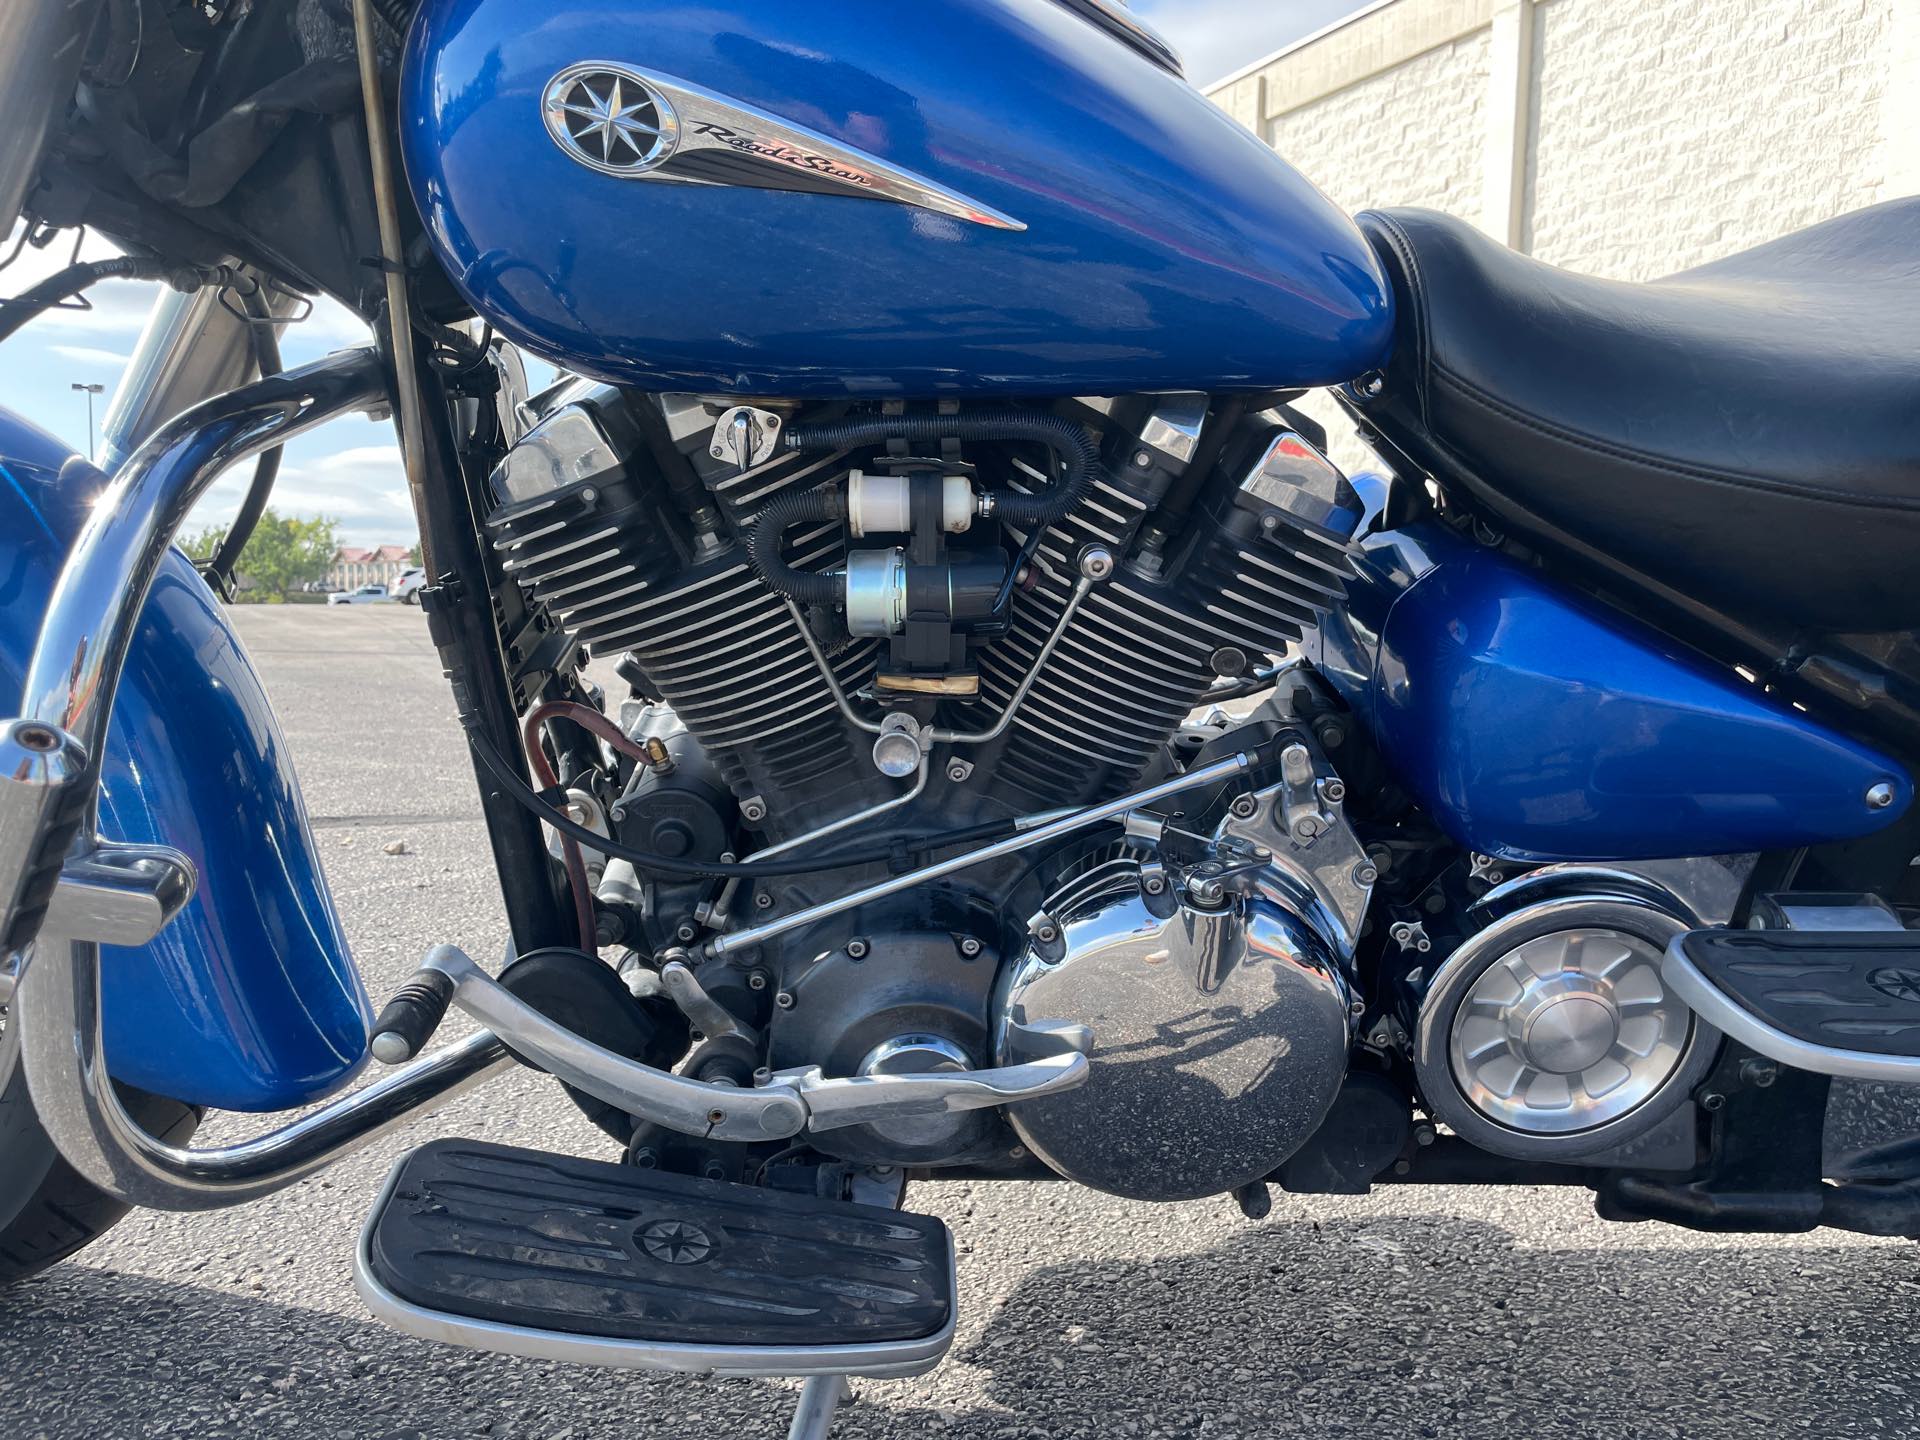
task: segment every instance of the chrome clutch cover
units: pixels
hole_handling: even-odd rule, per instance
[[[1027,950],[1010,964],[1002,984],[996,1045],[1001,1065],[1036,1058],[1058,1039],[1040,1020],[1078,1022],[1091,1030],[1090,1079],[1076,1091],[1010,1107],[1011,1124],[1034,1154],[1066,1178],[1116,1195],[1166,1201],[1217,1194],[1268,1175],[1315,1131],[1329,1109],[1347,1068],[1350,994],[1331,945],[1312,925],[1268,894],[1224,895],[1205,906],[1160,873],[1120,857],[1069,884],[1051,900]]]

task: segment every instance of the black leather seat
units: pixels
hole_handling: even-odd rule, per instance
[[[1459,479],[1517,529],[1559,533],[1619,565],[1736,618],[1848,632],[1920,626],[1920,197],[1862,210],[1706,266],[1645,284],[1583,277],[1513,253],[1464,222],[1423,209],[1366,212],[1359,221],[1389,272],[1399,310],[1397,343],[1382,394],[1366,406],[1391,437],[1413,431],[1409,452]]]

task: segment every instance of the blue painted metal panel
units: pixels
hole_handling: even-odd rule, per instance
[[[1633,624],[1552,586],[1548,579],[1437,527],[1423,525],[1371,538],[1347,609],[1323,631],[1323,669],[1361,715],[1396,774],[1458,843],[1502,859],[1528,861],[1632,859],[1782,849],[1865,836],[1895,821],[1912,802],[1913,782],[1897,764]],[[1866,792],[1881,781],[1894,786],[1894,804],[1872,809]]]
[[[1050,0],[837,0],[832,5],[756,0],[694,6],[665,0],[571,0],[533,15],[523,0],[427,0],[411,33],[401,89],[403,148],[410,182],[438,254],[473,305],[514,341],[549,359],[612,382],[657,389],[780,395],[982,393],[1076,394],[1282,386],[1342,381],[1381,362],[1392,334],[1389,295],[1372,254],[1348,218],[1267,147],[1188,86]],[[1011,232],[871,198],[622,179],[593,172],[563,154],[544,128],[541,95],[559,71],[586,60],[633,66],[718,93],[930,179],[1027,225]]]
[[[230,1110],[275,1110],[316,1099],[344,1085],[363,1061],[370,1010],[322,873],[286,746],[253,669],[212,593],[177,551],[165,563],[146,606],[114,708],[110,747],[104,762],[100,830],[110,840],[166,843],[190,856],[200,879],[194,899],[152,945],[139,949],[107,948],[102,956],[106,1050],[114,1076],[155,1093]],[[0,697],[19,697],[27,661],[59,567],[105,478],[51,436],[0,409]]]

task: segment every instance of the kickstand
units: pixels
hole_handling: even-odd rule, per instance
[[[806,1380],[787,1440],[827,1440],[839,1406],[853,1397],[851,1387],[845,1375],[815,1375]]]

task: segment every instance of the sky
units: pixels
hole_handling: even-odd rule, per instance
[[[106,391],[94,400],[94,434],[143,325],[157,287],[129,282],[105,282],[88,293],[92,309],[48,311],[0,348],[0,404],[32,420],[84,453],[90,449],[86,397],[70,388],[77,383],[102,384]],[[417,535],[391,425],[353,417],[337,421],[289,445],[272,503],[284,513],[329,515],[339,522],[341,543],[352,545],[412,544]],[[1205,86],[1360,7],[1359,0],[1134,0],[1134,9],[1181,50],[1193,83]],[[305,323],[287,329],[280,344],[286,365],[304,364],[342,346],[369,342],[366,328],[350,312],[324,300]],[[29,250],[0,276],[0,295],[13,296],[66,265],[72,254],[71,236],[60,236],[46,252]],[[246,490],[251,463],[217,481],[186,525],[187,533],[230,520]],[[81,253],[87,260],[114,253],[91,239]]]

